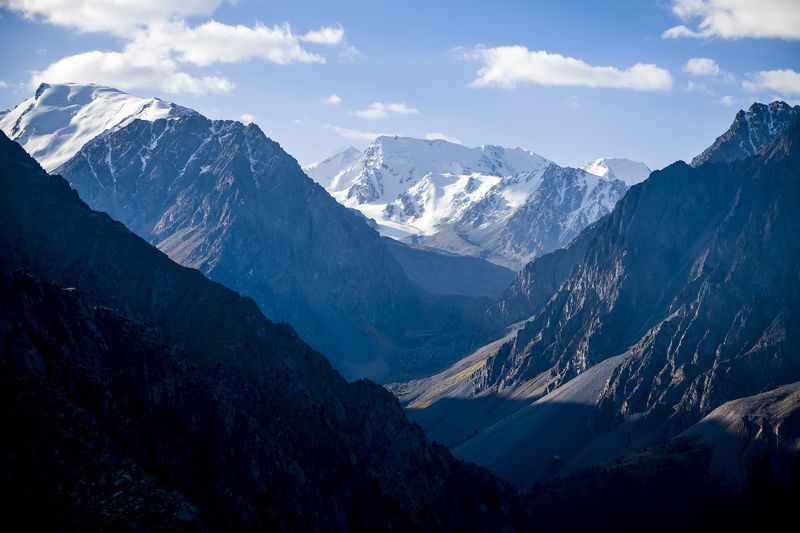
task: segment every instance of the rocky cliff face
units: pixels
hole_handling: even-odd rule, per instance
[[[394,388],[409,405],[423,408],[413,415],[431,431],[451,425],[448,436],[465,436],[454,450],[459,456],[482,463],[523,484],[592,465],[613,451],[651,445],[680,432],[725,402],[769,390],[800,378],[800,334],[794,324],[800,323],[800,243],[796,238],[800,225],[793,212],[800,201],[800,122],[796,122],[757,157],[721,164],[709,164],[694,168],[680,162],[653,174],[644,182],[631,188],[612,213],[591,227],[584,253],[540,308],[536,290],[557,277],[560,256],[553,256],[552,269],[531,265],[529,289],[517,282],[524,298],[508,298],[535,311],[515,333],[436,376]],[[548,440],[557,450],[535,439],[549,423],[560,438]]]
[[[594,229],[599,222],[583,231],[565,247],[540,256],[528,263],[517,275],[498,301],[487,309],[486,317],[491,323],[504,326],[535,316],[556,292],[575,266],[581,261],[596,233]]]
[[[296,530],[433,529],[496,529],[511,526],[527,527],[511,490],[480,469],[453,459],[444,448],[428,443],[418,426],[408,423],[394,397],[369,381],[346,383],[324,358],[299,339],[289,326],[268,322],[253,301],[174,263],[104,213],[90,210],[61,177],[48,175],[15,144],[4,137],[0,139],[0,326],[2,401],[0,412],[4,433],[1,476],[15,490],[2,501],[8,516],[23,518],[34,527],[70,529]],[[33,276],[13,272],[25,267]]]
[[[793,121],[800,113],[800,106],[791,106],[781,101],[776,101],[767,105],[755,102],[747,111],[739,110],[731,126],[726,132],[716,139],[712,145],[692,160],[691,165],[696,167],[708,162],[729,162],[757,155],[777,137],[787,130]]]
[[[497,370],[496,384],[502,389],[552,367],[559,384],[607,358],[635,348],[615,374],[603,396],[624,415],[666,409],[696,417],[727,400],[790,380],[800,369],[800,362],[792,355],[799,341],[792,325],[800,312],[797,261],[800,256],[800,244],[790,237],[800,228],[790,206],[800,199],[796,170],[799,124],[763,157],[728,166],[696,169],[678,162],[633,188],[597,230],[597,235],[581,262],[541,312],[520,331]]]
[[[469,338],[457,334],[460,309],[448,303],[438,303],[413,287],[376,232],[359,217],[343,207],[303,173],[296,161],[255,126],[232,121],[211,121],[198,114],[168,120],[138,121],[93,140],[59,170],[92,208],[105,211],[183,265],[199,269],[213,279],[254,298],[270,319],[290,322],[307,341],[327,354],[338,368],[350,376],[370,376],[377,379],[423,371],[459,353]],[[432,337],[447,339],[435,349],[424,346]]]

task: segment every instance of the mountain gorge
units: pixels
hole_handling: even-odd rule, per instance
[[[303,168],[255,124],[207,118],[190,109],[97,86],[43,84],[29,100],[0,117],[0,126],[19,143],[0,138],[0,334],[2,338],[3,425],[13,437],[4,446],[3,476],[21,491],[2,505],[6,513],[33,515],[37,525],[70,529],[187,530],[325,529],[519,530],[577,528],[580,519],[558,516],[576,497],[610,524],[624,499],[641,507],[630,518],[676,506],[731,524],[740,496],[761,487],[800,486],[800,394],[800,276],[795,207],[800,201],[800,107],[755,104],[689,166],[681,161],[657,171],[627,159],[600,158],[579,169],[563,167],[525,150],[380,136],[362,153],[352,147]],[[701,509],[705,491],[718,494],[714,508]],[[642,501],[637,489],[658,495],[659,504]],[[20,146],[55,171],[49,176]],[[391,393],[367,380],[345,381],[363,376],[384,382]]]
[[[287,325],[269,322],[253,301],[175,263],[107,215],[89,209],[61,177],[47,175],[19,146],[0,135],[0,334],[3,400],[0,415],[4,430],[2,472],[5,486],[17,487],[3,498],[2,507],[8,517],[22,519],[33,528],[125,530],[177,529],[190,531],[288,529],[316,530],[461,528],[495,530],[510,527],[524,529],[528,518],[513,490],[478,467],[456,460],[442,447],[428,442],[419,427],[408,422],[394,397],[366,379],[349,384]]]
[[[800,319],[800,248],[793,236],[800,228],[791,206],[800,202],[800,123],[796,121],[755,157],[725,162],[709,162],[694,168],[680,162],[652,174],[646,181],[631,188],[612,213],[586,229],[568,248],[538,259],[524,269],[493,313],[501,321],[525,320],[501,340],[478,351],[449,370],[429,378],[393,387],[431,436],[452,446],[457,456],[475,461],[522,486],[603,463],[617,454],[666,442],[724,403],[800,380],[797,324]],[[726,158],[708,151],[718,161]]]

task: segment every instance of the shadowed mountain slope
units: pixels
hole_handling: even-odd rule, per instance
[[[436,376],[393,387],[406,403],[429,409],[450,398],[484,400],[492,396],[514,401],[514,413],[499,411],[504,418],[471,419],[470,426],[458,426],[459,435],[474,434],[455,449],[456,454],[483,464],[523,484],[589,466],[628,449],[656,445],[688,428],[725,402],[766,391],[800,379],[800,245],[800,223],[794,213],[800,202],[800,122],[796,121],[758,156],[726,163],[707,163],[695,168],[679,162],[652,174],[646,181],[631,188],[612,213],[594,225],[584,254],[546,302],[505,340]],[[585,414],[562,420],[559,435],[575,430],[575,438],[559,446],[562,454],[538,445],[538,435],[526,431],[529,410],[536,421],[549,397],[563,404],[586,404]],[[569,389],[608,361],[615,362],[607,375],[590,387],[594,395],[587,403],[582,392]],[[543,459],[561,458],[555,468],[527,470],[538,449]],[[461,409],[474,409],[473,401],[451,402]],[[461,419],[457,412],[437,416]],[[438,438],[451,443],[456,434]],[[424,423],[424,413],[413,415]]]
[[[4,485],[16,489],[2,501],[8,516],[19,516],[32,525],[70,529],[161,529],[242,530],[487,529],[527,525],[511,490],[478,467],[457,461],[442,447],[429,443],[419,427],[408,422],[394,397],[368,380],[348,384],[322,356],[301,341],[289,326],[269,322],[254,303],[193,270],[179,266],[105,214],[90,210],[61,177],[47,175],[17,144],[0,137],[0,317],[2,404]],[[23,267],[33,276],[12,272]]]
[[[331,358],[334,365],[349,377],[396,378],[439,368],[465,352],[473,341],[463,324],[462,302],[430,295],[412,284],[378,235],[362,218],[341,205],[303,173],[297,162],[254,124],[245,125],[234,121],[212,121],[198,114],[151,121],[135,120],[126,126],[100,135],[58,169],[93,209],[105,211],[184,266],[195,267],[213,279],[253,298],[270,319],[290,322],[304,339]]]

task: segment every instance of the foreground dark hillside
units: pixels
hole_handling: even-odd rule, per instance
[[[348,385],[323,357],[301,341],[290,327],[267,321],[254,302],[206,279],[197,271],[178,266],[109,216],[90,210],[60,176],[48,176],[17,144],[0,138],[0,326],[2,398],[0,417],[4,434],[1,472],[4,486],[13,488],[2,500],[6,517],[36,528],[76,530],[214,529],[226,530],[497,529],[528,526],[512,490],[480,468],[455,460],[443,447],[429,443],[419,427],[408,422],[395,398],[378,386],[363,380]]]

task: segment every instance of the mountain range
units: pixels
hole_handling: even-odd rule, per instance
[[[656,171],[627,159],[601,158],[579,168],[563,167],[527,150],[380,136],[363,153],[351,147],[304,169],[255,124],[209,119],[188,108],[93,85],[42,84],[32,96],[0,119],[0,191],[0,419],[5,429],[0,474],[13,490],[0,504],[7,517],[23,517],[32,529],[99,530],[519,530],[632,529],[659,515],[663,529],[761,527],[787,514],[800,491],[800,228],[800,106],[755,104],[737,114],[731,127],[689,165],[680,161]]]
[[[410,281],[395,256],[362,216],[340,205],[306,175],[294,159],[253,124],[246,125],[235,121],[212,121],[196,112],[161,103],[163,108],[182,110],[168,115],[132,114],[87,142],[54,171],[64,176],[92,208],[104,211],[181,264],[200,270],[211,278],[255,299],[268,318],[290,322],[312,346],[324,352],[347,377],[367,376],[380,380],[416,375],[444,366],[465,352],[477,340],[463,320],[466,311],[482,293],[438,290],[431,292]],[[42,85],[34,97],[11,112],[9,120],[25,107],[15,135],[27,149],[44,127],[70,115],[74,118],[64,130],[79,129],[88,114],[104,117],[90,123],[107,125],[120,119],[119,109],[151,109],[151,102],[98,86]],[[65,147],[41,153],[42,160],[53,161],[66,155]],[[509,279],[503,271],[491,270],[480,279]]]
[[[319,163],[305,166],[306,172],[326,188],[340,202],[374,220],[381,233],[409,242],[458,254],[481,257],[517,271],[534,257],[564,246],[584,227],[610,211],[629,186],[646,178],[650,171],[644,164],[621,159],[600,159],[582,169],[562,167],[536,154],[520,148],[512,149],[489,145],[472,148],[446,141],[383,136],[378,138],[360,155],[350,148]]]
[[[478,467],[454,459],[443,447],[428,442],[418,426],[407,422],[395,397],[366,379],[348,383],[288,326],[267,320],[252,299],[240,295],[173,261],[104,213],[91,210],[61,177],[48,175],[15,143],[0,134],[0,325],[2,401],[0,415],[6,435],[1,462],[4,486],[17,488],[3,496],[2,508],[8,517],[23,519],[33,529],[86,530],[348,530],[357,529],[524,528],[528,517],[512,489]]]
[[[505,337],[480,349],[446,371],[425,379],[391,386],[432,438],[449,445],[457,456],[480,463],[522,487],[601,465],[617,456],[699,435],[714,449],[713,464],[747,464],[763,452],[792,455],[800,438],[796,427],[798,395],[771,392],[800,380],[799,338],[796,324],[800,323],[800,245],[794,237],[800,229],[792,208],[800,202],[800,121],[794,118],[789,127],[776,129],[759,154],[743,159],[707,150],[708,161],[695,167],[678,161],[631,188],[610,214],[584,230],[567,248],[536,259],[521,272],[504,298],[488,312],[492,319],[508,324],[516,321]],[[755,129],[777,108],[794,117],[798,109],[775,104],[750,108]],[[752,133],[741,128],[740,115],[722,139],[749,139]],[[722,419],[739,433],[732,443],[724,444],[716,427]],[[729,482],[741,483],[742,475],[734,473]],[[767,408],[762,401],[783,402]],[[756,394],[761,400],[738,400]],[[760,411],[745,413],[745,404]]]

